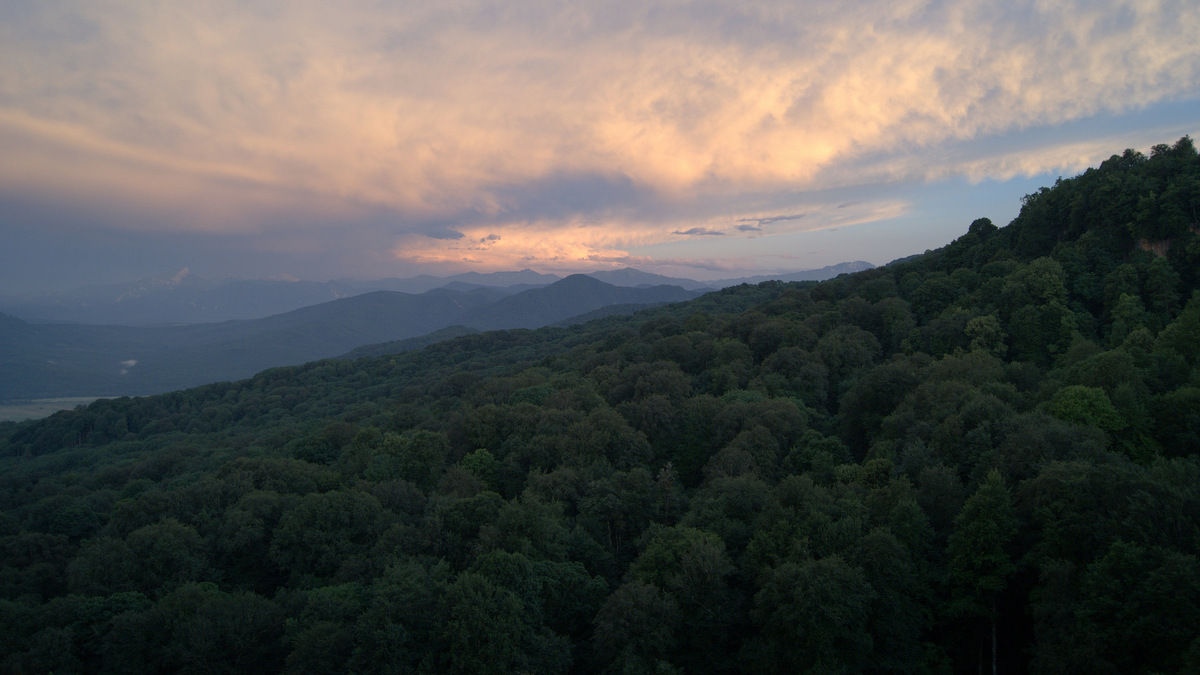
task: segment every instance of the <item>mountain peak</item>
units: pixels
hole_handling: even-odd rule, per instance
[[[549,288],[558,289],[569,288],[615,288],[614,285],[601,280],[586,274],[571,274],[556,282],[546,287]]]

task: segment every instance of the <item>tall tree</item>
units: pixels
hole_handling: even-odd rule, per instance
[[[966,502],[955,520],[955,529],[948,541],[950,563],[949,578],[953,588],[954,609],[963,616],[984,618],[990,621],[992,673],[997,672],[997,641],[996,636],[997,602],[1016,566],[1007,550],[1017,531],[1017,522],[1009,491],[1000,473],[993,468],[978,489]]]

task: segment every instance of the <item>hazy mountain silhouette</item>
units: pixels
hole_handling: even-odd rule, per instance
[[[689,290],[714,290],[720,287],[710,282],[705,282],[682,278],[671,277],[650,273],[628,267],[618,270],[607,270],[592,272],[587,275],[616,286],[644,287],[648,286],[669,285],[677,286]]]
[[[786,282],[797,281],[822,281],[836,277],[842,274],[853,273],[874,268],[873,264],[863,261],[840,263],[818,269],[788,273],[725,279],[708,282],[712,287],[721,288],[745,283],[756,284],[766,281],[777,280]]]
[[[628,314],[650,306],[691,299],[702,294],[672,286],[660,286],[648,288],[623,288],[604,283],[587,275],[574,275],[542,288],[530,289],[469,312],[462,318],[462,325],[451,326],[429,335],[362,346],[342,355],[345,359],[398,353],[421,348],[439,341],[478,331],[508,328],[534,328],[543,326],[572,324],[616,314]]]
[[[92,286],[57,294],[34,294],[0,299],[0,310],[28,321],[140,326],[209,323],[240,319],[255,319],[284,313],[304,307],[376,291],[390,291],[417,295],[452,284],[454,290],[466,291],[476,288],[514,287],[510,293],[556,281],[561,277],[528,271],[487,274],[468,273],[447,277],[422,276],[411,279],[386,279],[374,281],[339,281],[317,282],[292,279],[231,279],[209,280],[190,275],[185,268],[173,274],[156,276],[128,283]]]
[[[621,304],[639,305],[687,300],[700,296],[699,292],[686,290],[676,286],[657,286],[646,288],[618,287],[586,275],[572,275],[546,287],[522,292],[471,312],[460,321],[465,325],[482,330],[518,328],[532,328],[546,325],[610,305]]]
[[[426,275],[404,279],[394,278],[366,281],[303,281],[293,278],[248,280],[231,278],[205,279],[183,270],[126,283],[91,286],[60,293],[45,293],[0,297],[0,311],[37,324],[51,322],[135,326],[211,323],[230,320],[264,318],[304,307],[376,291],[390,291],[418,295],[440,287],[463,292],[479,288],[503,289],[513,295],[561,281],[562,277],[527,270],[489,273],[470,272],[446,277]],[[792,280],[821,280],[871,267],[868,263],[857,262],[788,274],[726,279],[706,282],[649,273],[631,268],[594,272],[586,275],[617,287],[677,286],[689,290],[711,290],[742,283],[757,283],[769,279]]]
[[[382,290],[319,304],[260,319],[168,326],[129,326],[33,323],[0,314],[0,400],[93,395],[138,395],[245,377],[264,369],[342,355],[357,347],[416,338],[458,324],[473,330],[543,326],[609,305],[637,306],[695,298],[699,293],[674,287],[620,288],[579,274],[547,286],[509,295],[505,289],[482,287],[466,291],[439,289],[416,295]]]

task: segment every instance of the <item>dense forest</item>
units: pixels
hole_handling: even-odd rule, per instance
[[[6,672],[583,673],[938,673],[998,671],[1046,673],[1197,673],[1200,666],[1200,157],[1187,137],[1143,155],[1132,150],[1025,197],[1019,217],[1002,229],[981,218],[951,244],[911,260],[827,281],[736,286],[686,302],[573,326],[464,335],[415,352],[274,369],[245,380],[149,397],[104,400],[36,422],[0,425],[0,659]]]

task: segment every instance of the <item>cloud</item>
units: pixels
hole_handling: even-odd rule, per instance
[[[695,227],[682,231],[676,230],[672,233],[676,235],[693,236],[722,236],[726,234],[722,231],[712,230],[701,227]]]
[[[594,218],[604,218],[612,215],[631,212],[653,204],[656,199],[652,191],[636,184],[625,174],[567,170],[530,180],[484,186],[482,190],[494,196],[493,207],[484,217],[532,220],[539,219],[562,219],[585,215]]]
[[[756,223],[756,225],[743,224],[738,226],[738,230],[749,231],[761,231],[764,226],[783,221],[797,220],[805,217],[807,214],[802,213],[798,214],[793,214],[747,218],[742,218],[737,221],[740,223]]]
[[[731,249],[735,242],[763,234],[734,229],[733,233],[724,232],[731,220],[726,217],[687,212],[669,224],[665,243],[661,220],[648,221],[628,216],[597,222],[583,216],[565,223],[554,219],[487,222],[460,226],[465,237],[454,240],[437,240],[415,235],[402,238],[389,252],[395,260],[406,265],[436,266],[462,263],[469,258],[471,264],[498,269],[517,269],[534,264],[547,271],[586,271],[600,265],[636,266],[646,268],[664,264],[658,260],[706,260],[704,269],[733,269],[711,261],[720,258],[738,259],[740,264],[750,264],[751,257]],[[911,211],[911,203],[893,199],[865,200],[844,208],[838,208],[838,202],[810,198],[801,203],[806,217],[776,220],[770,236],[829,230],[897,218]],[[777,216],[779,210],[745,217],[752,220]],[[704,242],[712,242],[713,251],[706,250]],[[771,249],[766,255],[775,257],[779,250]],[[684,249],[689,246],[701,247],[689,252]]]
[[[452,230],[447,228],[423,232],[424,236],[434,239],[447,240],[456,240],[464,238],[464,234],[455,230]]]
[[[932,3],[867,0],[835,6],[787,1],[659,4],[621,0],[595,5],[551,2],[412,4],[223,1],[158,6],[107,0],[23,4],[0,26],[0,196],[91,214],[89,221],[119,229],[272,236],[278,240],[263,247],[319,249],[321,235],[392,253],[396,261],[461,261],[464,257],[497,267],[516,260],[583,260],[589,256],[622,257],[633,248],[730,230],[731,238],[838,226],[809,208],[806,193],[887,182],[964,176],[977,181],[1082,167],[1102,157],[1093,142],[1031,154],[977,141],[1195,96],[1200,87],[1200,15],[1185,0],[1094,0]],[[1108,152],[1131,145],[1127,136],[1106,140]]]

